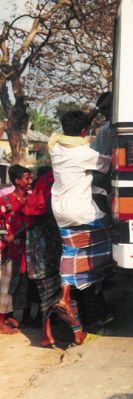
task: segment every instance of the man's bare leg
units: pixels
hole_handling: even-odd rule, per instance
[[[43,327],[43,336],[40,344],[42,345],[40,346],[46,347],[50,347],[48,346],[54,347],[55,343],[55,342],[52,332],[50,318],[46,320],[45,321]]]
[[[86,332],[82,330],[78,331],[73,331],[74,337],[74,341],[76,345],[81,345],[84,341],[87,335],[87,332]]]
[[[70,285],[65,285],[61,287],[61,298],[59,302],[61,304],[68,309],[69,312],[72,316],[73,318],[73,314],[71,309],[70,294]]]
[[[61,318],[65,321],[69,323],[68,324],[72,325],[74,322],[74,317],[73,312],[71,308],[70,291],[70,285],[63,285],[61,288],[61,296],[60,300],[54,307],[57,311],[60,317]]]

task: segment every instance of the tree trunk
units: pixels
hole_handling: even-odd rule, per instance
[[[16,164],[26,165],[27,161],[27,149],[26,140],[23,140],[21,133],[17,131],[13,130],[9,133],[7,132],[9,143],[11,148],[12,156],[12,163],[14,164],[18,163]]]
[[[9,143],[11,148],[12,156],[12,162],[13,164],[18,163],[24,165],[28,164],[27,163],[27,157],[28,139],[27,134],[29,117],[26,111],[26,107],[24,103],[24,99],[19,97],[17,100],[15,105],[10,110],[8,116],[7,127],[6,131],[8,136]]]

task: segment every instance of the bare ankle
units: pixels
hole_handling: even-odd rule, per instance
[[[74,333],[74,341],[77,345],[81,345],[84,341],[85,337],[86,337],[87,333],[82,330],[80,331],[78,331]]]

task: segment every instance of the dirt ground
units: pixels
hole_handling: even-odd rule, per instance
[[[55,365],[60,364],[62,351],[58,350],[54,351],[49,349],[47,350],[42,349],[39,345],[39,343],[41,336],[41,329],[28,329],[23,333],[12,335],[0,335],[0,399],[7,399],[7,397],[14,399],[21,397],[21,393],[29,386],[36,375],[40,373],[42,369],[52,367]]]
[[[25,329],[23,333],[16,334],[11,336],[7,335],[0,335],[0,399],[6,399],[10,396],[11,399],[16,399],[21,398],[28,388],[32,386],[37,377],[48,372],[53,370],[53,368],[71,365],[79,360],[81,356],[81,347],[68,348],[66,351],[59,349],[44,349],[40,347],[41,329],[39,328],[29,328]],[[88,337],[90,342],[96,339],[96,337],[92,335]]]
[[[104,330],[100,330],[99,335],[92,335],[88,337],[83,346],[70,348],[65,351],[58,349],[57,350],[40,348],[41,328],[25,328],[23,332],[12,336],[0,335],[0,399],[7,399],[8,396],[12,399],[59,399],[63,397],[63,399],[73,398],[94,399],[133,399],[133,380],[132,375],[133,363],[133,277],[117,276],[113,285],[112,289],[106,292],[106,299],[114,305],[114,322]]]

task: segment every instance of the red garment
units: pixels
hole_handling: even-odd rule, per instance
[[[4,196],[0,198],[0,223],[1,227],[7,230],[8,234],[13,234],[14,236],[14,240],[8,244],[5,240],[4,242],[4,237],[3,235],[3,240],[1,240],[1,250],[6,249],[6,257],[9,257],[8,256],[12,259],[17,261],[20,265],[20,271],[23,272],[26,270],[25,253],[25,236],[24,234],[28,225],[33,224],[33,218],[28,217],[22,214],[21,212],[23,205],[13,192],[8,195]],[[27,199],[24,201],[27,201],[31,194],[27,194]]]
[[[45,214],[47,206],[47,202],[49,197],[51,193],[51,187],[54,180],[53,177],[52,171],[50,171],[45,175],[41,176],[38,180],[31,194],[27,194],[27,197],[23,205],[18,198],[14,194],[14,192],[0,198],[0,223],[1,227],[7,230],[9,234],[13,234],[15,238],[10,244],[1,240],[1,250],[6,249],[6,254],[13,259],[17,260],[20,265],[20,271],[23,272],[26,270],[25,253],[25,237],[24,233],[29,226],[35,223],[35,219],[34,216]]]
[[[40,215],[44,214],[46,212],[47,204],[48,199],[51,193],[51,187],[54,181],[53,175],[52,171],[49,171],[48,173],[40,177],[35,185],[34,189],[33,189],[32,193],[26,202],[26,203],[23,207],[23,212],[25,215],[29,215],[33,216]]]

